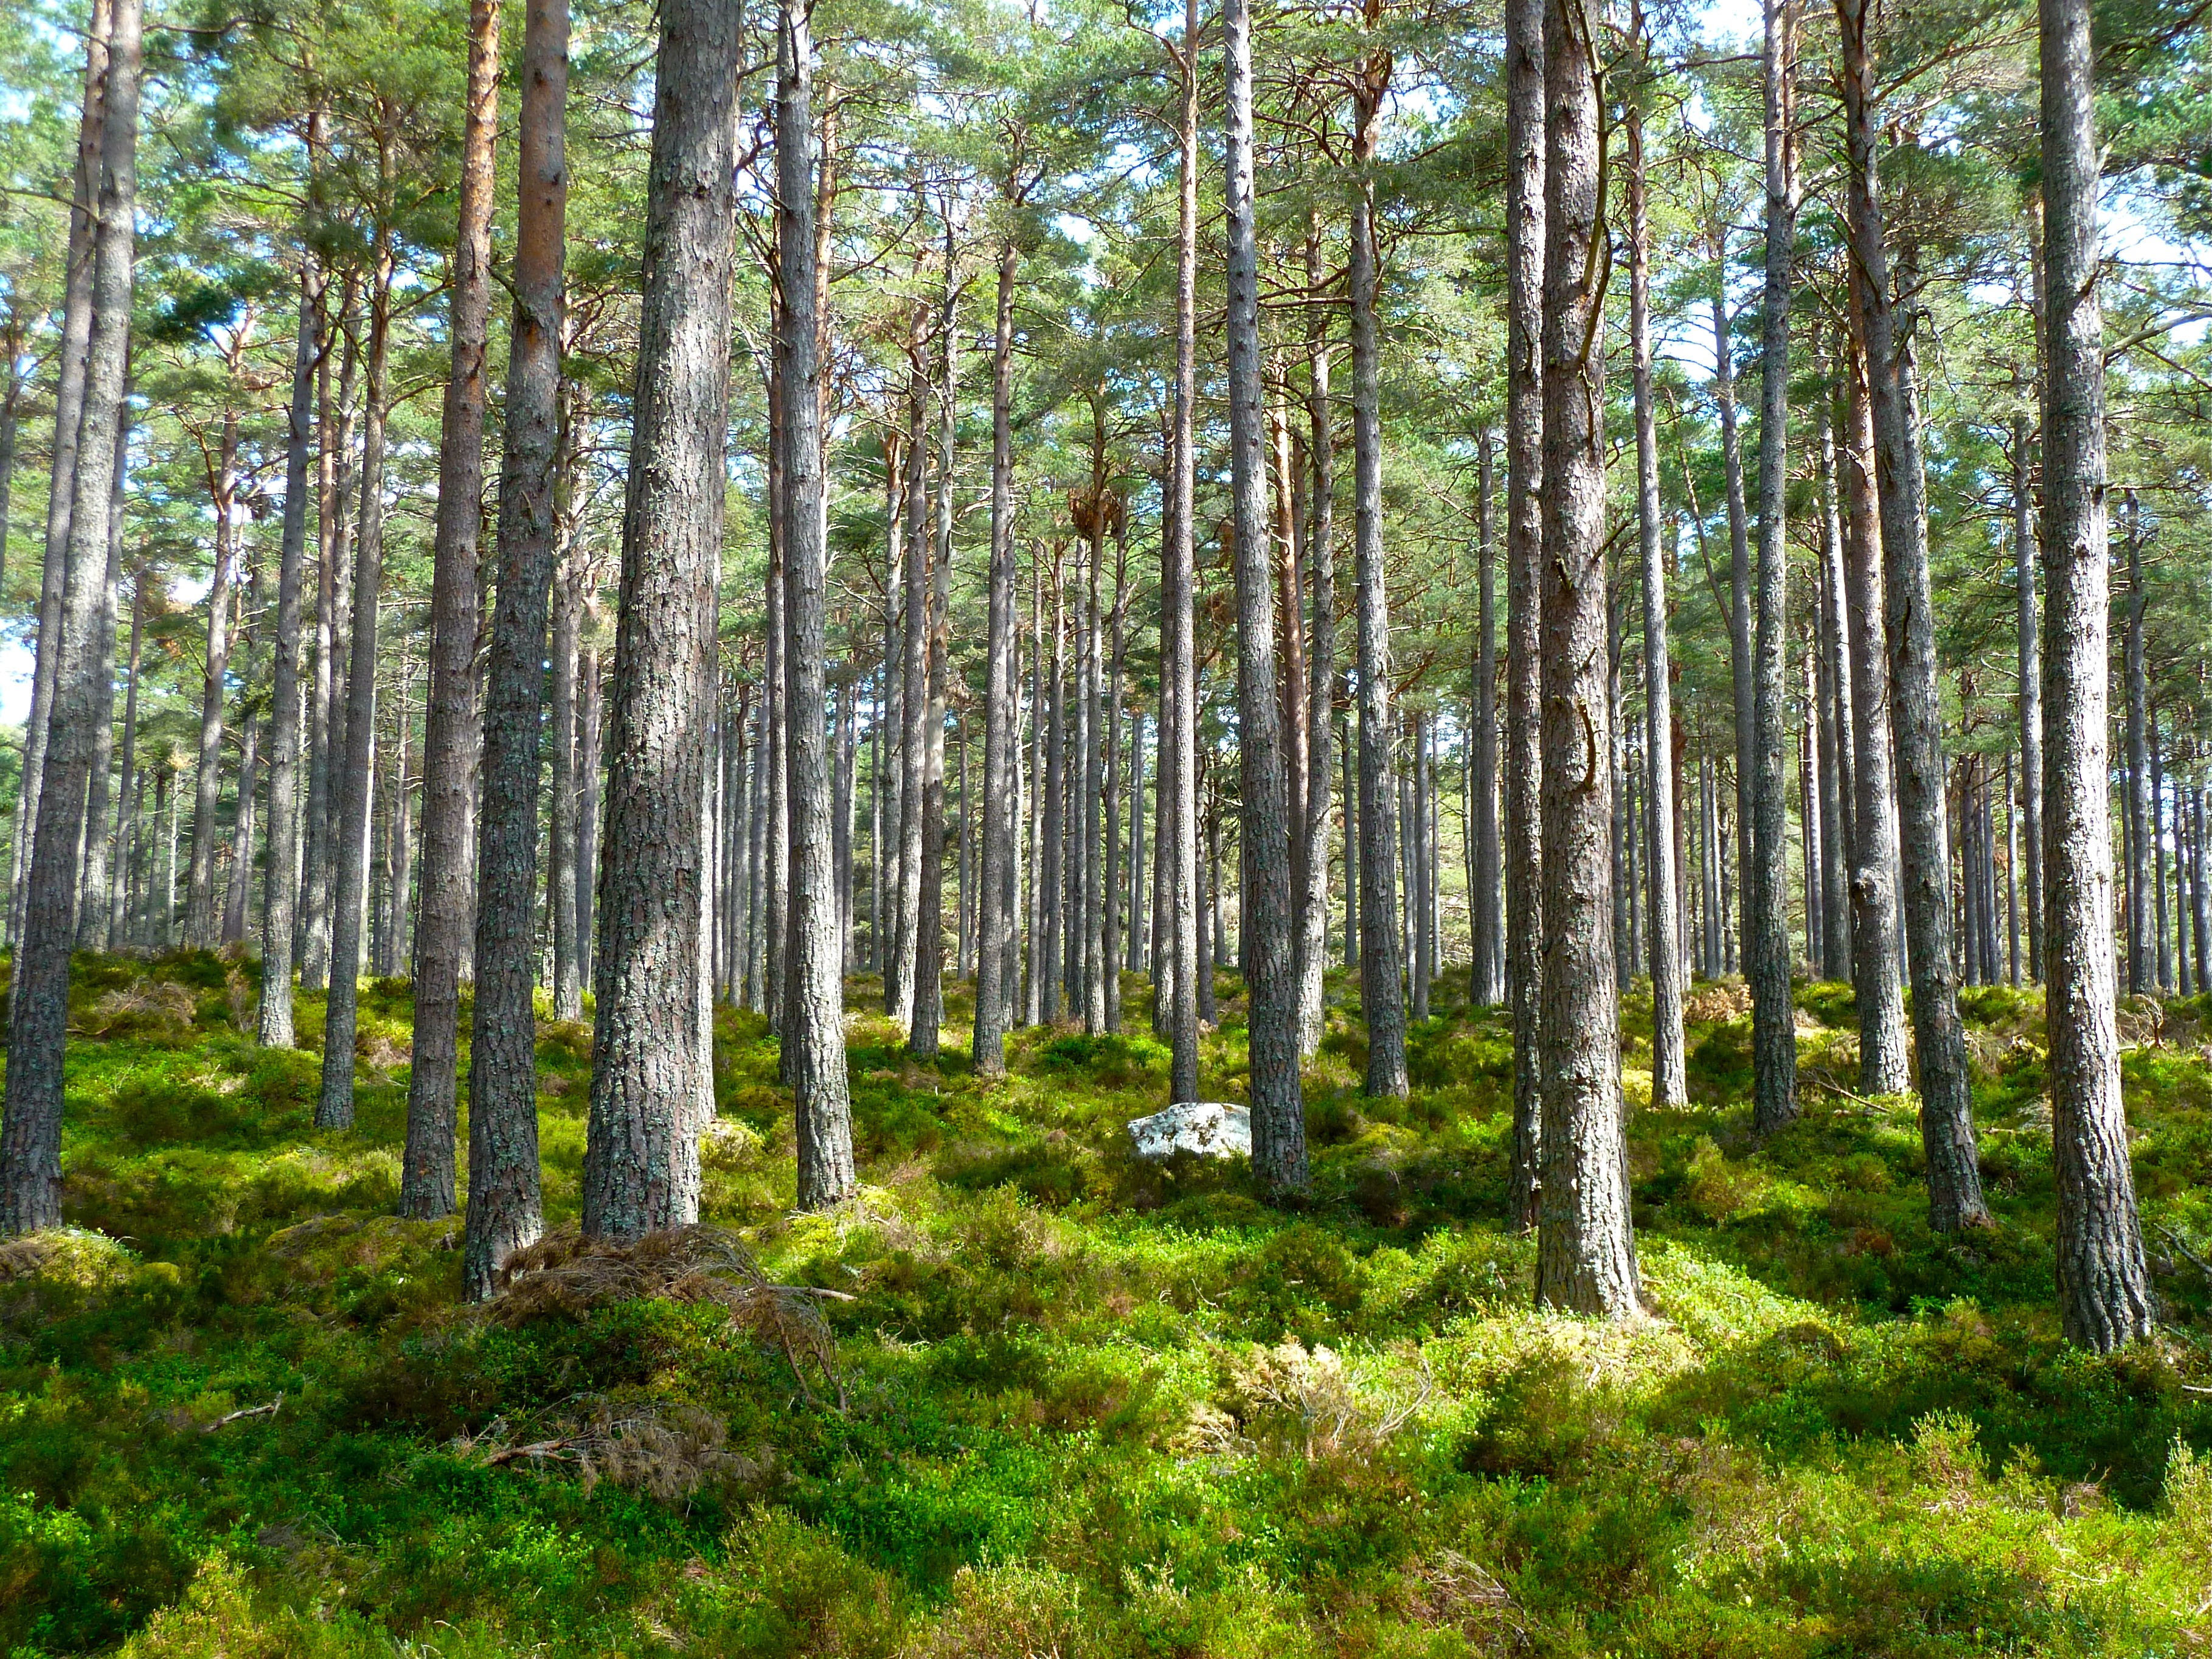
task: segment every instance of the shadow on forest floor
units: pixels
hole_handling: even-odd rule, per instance
[[[1649,997],[1624,1003],[1632,1195],[1652,1320],[1613,1330],[1530,1310],[1533,1242],[1503,1228],[1511,1057],[1498,1012],[1468,1009],[1449,982],[1412,1036],[1410,1100],[1367,1100],[1355,987],[1333,973],[1326,1039],[1305,1079],[1316,1190],[1295,1213],[1260,1203],[1241,1168],[1132,1161],[1121,1125],[1164,1102],[1168,1052],[1148,1036],[1018,1032],[1005,1079],[980,1080],[964,1060],[968,988],[949,996],[944,1058],[908,1058],[872,979],[848,985],[849,1054],[863,1192],[835,1215],[794,1216],[790,1103],[761,1021],[718,1015],[717,1120],[702,1149],[705,1219],[774,1283],[840,1293],[803,1299],[845,1404],[774,1319],[734,1318],[729,1300],[591,1291],[507,1319],[459,1308],[458,1223],[393,1219],[412,1012],[404,981],[363,986],[357,1127],[313,1129],[317,1055],[250,1046],[254,965],[184,954],[79,960],[64,1155],[69,1230],[0,1247],[0,1650],[14,1655],[666,1654],[1206,1655],[2185,1653],[2212,1644],[2212,1094],[2201,1002],[2131,1005],[2124,1020],[2133,1152],[2167,1321],[2157,1345],[2096,1360],[2058,1341],[2051,1284],[2051,1139],[2036,995],[1988,987],[1967,993],[1983,1167],[1998,1224],[1962,1239],[1928,1229],[1911,1101],[1859,1098],[1849,987],[1801,987],[1802,1119],[1762,1144],[1749,1131],[1747,1003],[1733,983],[1696,988],[1687,1109],[1649,1107]],[[575,1223],[588,1090],[589,1030],[541,1022],[539,1115],[550,1224]],[[1241,1096],[1242,1006],[1225,973],[1201,1093]],[[1142,1029],[1147,988],[1127,977],[1127,1022]],[[301,1032],[319,1032],[320,998],[301,995]]]

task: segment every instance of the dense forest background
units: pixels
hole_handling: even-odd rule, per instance
[[[9,989],[0,1234],[0,1636],[14,1652],[2185,1653],[2206,1641],[2212,945],[2209,881],[2212,81],[2202,12],[2176,0],[1701,8],[1558,0],[1259,8],[338,0],[165,9],[32,0],[0,19],[0,839]],[[1250,1159],[1138,1156],[1127,1120],[1196,1101],[1241,1107]]]

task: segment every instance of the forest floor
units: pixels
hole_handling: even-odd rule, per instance
[[[555,1271],[488,1313],[459,1307],[458,1223],[394,1219],[410,1011],[404,983],[364,990],[358,1128],[313,1130],[314,1057],[252,1047],[252,967],[184,953],[151,963],[80,958],[64,1159],[70,1229],[0,1246],[0,1653],[171,1656],[617,1655],[1214,1656],[2185,1654],[2212,1650],[2212,1119],[2205,1003],[2134,1004],[2123,1015],[2136,1168],[2169,1324],[2157,1344],[2100,1360],[2062,1345],[2052,1306],[2051,1115],[2041,1094],[2039,1001],[2003,988],[1968,993],[1983,1164],[1998,1224],[1964,1240],[1929,1233],[1910,1101],[1858,1100],[1848,987],[1801,987],[1805,1115],[1763,1144],[1749,1134],[1747,1000],[1740,985],[1700,985],[1692,1002],[1692,1108],[1634,1112],[1630,1161],[1650,1321],[1616,1330],[1531,1312],[1532,1242],[1503,1227],[1510,1046],[1497,1015],[1452,1004],[1414,1029],[1411,1101],[1364,1100],[1352,987],[1332,978],[1329,1035],[1307,1079],[1316,1194],[1299,1214],[1262,1207],[1239,1168],[1135,1163],[1121,1125],[1164,1101],[1167,1052],[1147,1038],[1022,1033],[1004,1082],[903,1058],[867,979],[851,984],[851,1062],[864,1192],[839,1214],[794,1216],[791,1113],[759,1021],[720,1016],[716,1129],[704,1150],[707,1235],[621,1258],[575,1251],[590,1042],[582,1025],[542,1025],[540,1113]],[[1241,1012],[1224,975],[1222,1029],[1206,1039],[1206,1095],[1240,1093]],[[1630,1002],[1629,1092],[1648,1086],[1648,1009]]]

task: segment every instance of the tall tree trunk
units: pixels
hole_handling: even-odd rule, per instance
[[[1729,262],[1725,227],[1716,223],[1711,233],[1717,277],[1711,310],[1717,363],[1713,387],[1720,419],[1729,544],[1729,636],[1735,759],[1734,815],[1737,833],[1733,881],[1722,876],[1722,888],[1741,896],[1748,883],[1751,858],[1749,796],[1751,758],[1755,746],[1751,571],[1747,507],[1728,296]],[[1717,845],[1717,859],[1726,863],[1725,843]],[[1728,913],[1724,900],[1714,906],[1717,914]]]
[[[1372,182],[1363,172],[1354,202],[1350,265],[1355,485],[1361,910],[1361,991],[1370,1045],[1364,1091],[1372,1097],[1407,1096],[1406,1017],[1394,857],[1398,833],[1391,754],[1389,624],[1382,549],[1379,361],[1375,312],[1377,281]],[[1371,164],[1380,102],[1387,88],[1388,58],[1371,55],[1356,90],[1355,167],[1364,169]]]
[[[333,792],[337,800],[331,849],[333,865],[331,934],[321,1083],[315,1117],[318,1127],[350,1128],[354,1114],[354,1069],[363,911],[371,833],[378,610],[382,565],[383,490],[392,277],[396,263],[393,231],[386,215],[379,224],[374,253],[360,484],[359,524],[352,570],[354,587],[343,749],[333,757]],[[392,118],[387,114],[378,136],[380,185],[390,187],[395,144]]]
[[[137,745],[144,610],[143,569],[134,570],[131,637],[126,672],[126,687],[117,798],[117,811],[106,948],[118,949],[134,942],[131,929],[139,837],[138,821],[144,781],[137,766]],[[288,976],[285,1000],[289,1017],[289,997]],[[264,953],[264,983],[270,971]]]
[[[1544,872],[1541,848],[1543,497],[1545,489],[1542,397],[1541,312],[1547,252],[1546,0],[1505,0],[1507,284],[1506,406],[1507,503],[1507,701],[1504,773],[1506,992],[1512,1005],[1514,1122],[1509,1173],[1509,1221],[1524,1229],[1536,1226],[1542,1118],[1541,1078]]]
[[[126,366],[123,409],[117,421],[106,554],[100,604],[95,621],[92,664],[94,752],[90,761],[84,825],[81,889],[75,924],[78,948],[101,950],[110,948],[110,857],[107,810],[113,746],[114,662],[121,574],[124,559],[123,536],[130,427],[128,401],[131,375]],[[251,784],[251,744],[241,772]],[[250,856],[251,812],[243,818],[247,828],[245,847]],[[4,521],[0,521],[0,541],[4,540]],[[250,802],[250,790],[241,802]]]
[[[1852,977],[1852,954],[1849,892],[1853,841],[1852,787],[1855,723],[1850,667],[1845,643],[1848,631],[1841,513],[1836,473],[1832,393],[1825,385],[1816,400],[1817,456],[1822,518],[1820,645],[1821,679],[1826,687],[1820,717],[1823,761],[1822,839],[1824,935],[1822,975],[1835,981]]]
[[[220,795],[232,592],[239,555],[235,533],[239,418],[235,406],[224,410],[218,447],[207,468],[210,502],[215,521],[215,553],[212,579],[207,595],[208,619],[204,652],[190,871],[186,904],[185,941],[191,947],[212,949],[219,942],[214,877],[218,833],[216,814]]]
[[[1196,723],[1194,460],[1196,387],[1195,339],[1199,145],[1199,81],[1202,13],[1200,0],[1187,0],[1180,52],[1179,179],[1176,286],[1174,402],[1164,507],[1161,606],[1166,688],[1163,700],[1159,865],[1170,912],[1163,969],[1168,982],[1166,1030],[1171,1050],[1170,1101],[1189,1101],[1198,1099],[1200,1022]]]
[[[586,634],[578,661],[577,808],[576,851],[577,967],[580,981],[591,981],[595,968],[594,922],[599,838],[602,766],[602,692],[596,631]]]
[[[1247,990],[1253,1170],[1263,1190],[1274,1194],[1303,1193],[1310,1185],[1298,1062],[1290,874],[1290,823],[1278,687],[1273,595],[1268,561],[1255,189],[1252,63],[1249,0],[1227,0],[1224,14],[1226,94],[1227,316],[1232,491],[1238,627],[1238,707],[1243,848],[1247,880],[1240,899],[1240,962]]]
[[[535,1096],[537,864],[542,708],[550,591],[558,557],[562,427],[561,353],[564,336],[565,128],[569,27],[568,0],[526,0],[517,170],[519,198],[497,530],[497,583],[486,672],[474,943],[476,986],[471,1028],[469,1194],[463,1290],[473,1301],[489,1296],[509,1256],[543,1231]]]
[[[574,542],[574,467],[579,442],[577,400],[572,386],[564,399],[554,487],[559,549],[553,588],[548,716],[550,737],[548,893],[553,942],[553,1006],[556,1019],[574,1022],[582,1017],[582,973],[578,905],[576,736],[576,670],[583,605],[581,558]]]
[[[0,1112],[0,1232],[14,1235],[58,1226],[62,1220],[60,1152],[73,909],[77,887],[76,855],[98,711],[90,650],[106,565],[118,429],[122,418],[131,308],[142,17],[138,0],[114,0],[107,43],[106,97],[96,168],[98,222],[93,246],[92,317],[87,337],[79,450],[74,467],[58,627],[40,634],[41,656],[52,655],[54,693],[22,931],[16,940],[10,989],[4,1112]]]
[[[1885,631],[1891,658],[1889,720],[1897,768],[1901,868],[1932,1226],[1942,1232],[1988,1223],[1977,1166],[1969,1077],[1953,958],[1936,661],[1917,411],[1907,384],[1913,375],[1908,328],[1901,339],[1891,301],[1872,110],[1874,66],[1865,31],[1864,0],[1838,0],[1849,145],[1851,256],[1867,363],[1886,576]]]
[[[452,358],[444,404],[433,565],[428,687],[425,718],[421,897],[414,954],[415,1031],[399,1208],[402,1215],[422,1220],[448,1214],[455,1205],[459,979],[474,924],[470,830],[479,741],[476,657],[480,606],[477,576],[484,461],[485,355],[490,305],[490,242],[498,110],[500,0],[472,0],[458,228],[452,272]],[[525,77],[544,70],[526,43]],[[538,204],[526,187],[524,211]]]
[[[1324,979],[1328,945],[1328,871],[1334,764],[1332,753],[1336,662],[1336,583],[1334,552],[1334,437],[1327,313],[1316,302],[1310,305],[1306,342],[1309,377],[1307,450],[1310,453],[1311,474],[1304,534],[1304,564],[1309,589],[1306,794],[1304,802],[1304,887],[1300,898],[1300,937],[1304,953],[1301,986],[1301,1053],[1308,1057],[1317,1052],[1324,1022]],[[1310,222],[1305,253],[1308,288],[1318,293],[1323,278],[1321,227],[1317,212]]]
[[[251,879],[256,809],[257,773],[259,764],[258,729],[251,705],[242,705],[240,713],[237,795],[232,829],[230,874],[226,891],[220,937],[222,945],[243,944],[247,918],[247,892]],[[100,895],[100,908],[105,913],[105,894]],[[108,682],[112,689],[112,668]]]
[[[1638,468],[1638,522],[1645,680],[1645,805],[1649,961],[1654,998],[1651,1105],[1662,1109],[1686,1105],[1682,960],[1674,901],[1671,689],[1665,573],[1660,533],[1660,503],[1650,305],[1650,234],[1642,107],[1632,100],[1626,114],[1631,276],[1630,320]],[[1640,3],[1632,13],[1631,27],[1640,53],[1646,51]],[[1483,473],[1487,473],[1487,434],[1482,442]]]
[[[2124,778],[2125,914],[2127,936],[2126,990],[2130,996],[2145,994],[2150,988],[2150,924],[2148,900],[2147,823],[2151,809],[2148,784],[2147,726],[2148,680],[2144,648],[2147,592],[2142,578],[2140,504],[2133,489],[2124,491],[2123,506],[2129,586],[2124,656],[2126,758]]]
[[[2017,616],[2021,797],[2024,808],[2025,880],[2029,978],[2039,983],[2044,979],[2043,829],[2041,813],[2044,792],[2043,726],[2035,576],[2035,527],[2028,416],[2022,412],[2012,422],[2012,501]]]
[[[1103,708],[1104,781],[1102,794],[1104,820],[1100,884],[1102,894],[1100,978],[1103,999],[1103,1030],[1116,1034],[1121,1029],[1121,950],[1117,948],[1125,914],[1120,871],[1121,783],[1121,725],[1127,570],[1127,514],[1124,503],[1118,495],[1113,499],[1116,558],[1114,595],[1110,613],[1110,644]]]
[[[935,495],[935,545],[926,604],[921,613],[926,650],[926,686],[921,723],[918,939],[908,1052],[920,1058],[937,1055],[944,1009],[945,930],[943,881],[948,840],[945,801],[945,726],[950,693],[950,573],[952,549],[957,355],[953,229],[947,222],[945,284],[939,315],[942,380],[938,395],[939,420]],[[842,1052],[842,1025],[835,1040]]]
[[[345,276],[340,305],[318,365],[319,492],[315,666],[307,722],[309,758],[298,935],[301,985],[308,990],[322,986],[327,976],[331,939],[331,808],[341,747],[336,717],[343,650],[340,629],[341,601],[350,532],[347,505],[353,391],[359,368],[354,333],[359,278],[350,268]],[[334,347],[343,362],[333,389],[330,364]]]
[[[1493,533],[1494,435],[1486,424],[1477,435],[1477,555],[1479,595],[1471,703],[1472,718],[1467,759],[1471,840],[1469,909],[1471,957],[1470,998],[1476,1006],[1494,1006],[1504,997],[1498,776],[1497,641]]]
[[[1619,1320],[1638,1315],[1641,1297],[1629,1207],[1611,918],[1610,710],[1607,695],[1602,302],[1596,284],[1601,113],[1593,52],[1596,20],[1583,0],[1547,0],[1546,270],[1543,310],[1543,1163],[1536,1278],[1538,1305]]]
[[[1890,738],[1888,656],[1883,618],[1882,550],[1875,492],[1865,353],[1855,336],[1850,357],[1848,411],[1844,464],[1846,503],[1847,595],[1855,738],[1851,896],[1854,931],[1854,981],[1860,1028],[1860,1089],[1869,1095],[1900,1094],[1911,1087],[1905,1034],[1903,942],[1898,887],[1898,828]]]
[[[303,234],[300,271],[300,308],[287,425],[285,502],[282,526],[271,674],[270,765],[262,938],[263,968],[256,1040],[264,1046],[293,1047],[295,1042],[293,1003],[294,951],[301,874],[301,813],[298,776],[302,733],[300,655],[310,449],[316,376],[320,362],[320,322],[328,278],[320,260]],[[135,725],[138,605],[134,598],[131,701],[126,711],[126,731]],[[310,116],[310,165],[320,149],[321,113]],[[311,206],[302,229],[311,234],[315,225],[315,184],[310,180]],[[132,762],[127,739],[122,788],[128,796]],[[419,982],[416,1067],[422,1065]],[[124,839],[118,834],[118,862],[124,857]]]
[[[906,526],[904,540],[902,728],[898,749],[900,765],[900,841],[896,863],[898,877],[892,964],[885,981],[886,1012],[909,1030],[914,1018],[921,944],[919,916],[922,881],[925,746],[927,695],[928,579],[931,548],[927,522],[925,309],[917,305],[909,345],[908,425],[907,438]]]
[[[1744,886],[1745,958],[1753,1005],[1754,1127],[1769,1133],[1796,1116],[1796,1049],[1787,916],[1787,815],[1785,763],[1786,515],[1790,307],[1793,286],[1796,229],[1801,196],[1795,134],[1797,0],[1765,0],[1765,267],[1762,303],[1761,412],[1759,452],[1759,536],[1751,745],[1739,750],[1739,773],[1750,772],[1751,856]]]
[[[786,602],[791,935],[784,1040],[796,1102],[798,1198],[801,1208],[823,1209],[852,1195],[855,1180],[830,853],[829,783],[824,727],[826,638],[825,541],[811,97],[813,50],[805,0],[783,0],[780,15],[777,130],[778,245],[785,277],[783,326],[777,336],[782,357],[787,479]],[[942,617],[933,650],[942,661]],[[720,477],[718,432],[713,479]]]
[[[2153,1319],[2121,1098],[2111,932],[2112,881],[2106,747],[2108,607],[2102,322],[2097,290],[2099,164],[2094,120],[2091,21],[2087,0],[2040,0],[2041,141],[2045,198],[2044,550],[2046,609],[2044,699],[2046,1025],[2058,1195],[2056,1260],[2062,1327],[2069,1339],[2103,1352],[2150,1334]]]
[[[629,491],[624,516],[605,848],[599,879],[602,931],[595,956],[594,1058],[582,1197],[586,1234],[627,1239],[696,1217],[698,1071],[696,1003],[704,685],[723,521],[723,454],[727,418],[734,130],[740,30],[735,12],[704,0],[665,0],[661,11]],[[785,534],[797,534],[800,514],[785,513]],[[815,406],[811,379],[799,401]]]
[[[26,723],[16,814],[8,937],[21,942],[27,919],[28,881],[60,656],[61,619],[75,497],[74,478],[82,432],[95,296],[99,199],[107,186],[102,168],[111,64],[112,0],[93,0],[85,38],[86,61],[64,271],[62,327],[57,348],[54,435],[50,452],[44,560],[37,613],[39,642],[54,645],[40,650],[33,668],[32,699]]]

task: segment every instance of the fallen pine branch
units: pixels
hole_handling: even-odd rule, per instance
[[[271,1402],[231,1412],[204,1426],[201,1432],[210,1434],[236,1422],[264,1416],[274,1416],[279,1412],[284,1397],[281,1391]]]

